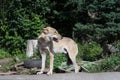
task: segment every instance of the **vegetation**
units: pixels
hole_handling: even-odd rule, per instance
[[[4,49],[0,49],[0,59],[2,59],[6,57],[10,57],[10,54],[6,51]]]
[[[1,0],[0,3],[0,59],[5,57],[9,57],[13,56],[25,55],[26,45],[26,40],[31,39],[36,39],[40,33],[41,32],[41,28],[47,25],[50,25],[58,30],[63,36],[67,36],[72,38],[75,39],[78,44],[79,48],[79,53],[78,58],[89,61],[93,61],[98,60],[102,58],[101,55],[103,52],[104,45],[108,44],[112,44],[114,46],[119,49],[119,50],[116,54],[120,55],[120,37],[119,38],[120,32],[120,0],[68,0],[61,0],[63,1],[55,0],[5,0]],[[103,71],[106,71],[111,69],[116,66],[115,65],[119,66],[119,56],[109,55],[110,56],[106,56],[105,60],[99,69],[99,70],[103,69]],[[59,65],[61,62],[59,61],[65,61],[65,59],[63,55],[56,57],[60,60],[56,62],[55,63],[55,67]],[[26,58],[22,56],[21,58],[25,59]],[[94,67],[91,68],[95,69]]]
[[[1,6],[2,6],[4,11],[0,13],[4,16],[1,16],[0,21],[1,21],[0,26],[1,27],[0,30],[0,40],[1,38],[0,44],[1,44],[0,46],[6,49],[11,53],[9,54],[14,54],[25,53],[26,44],[26,40],[28,39],[32,39],[37,38],[38,35],[40,34],[41,28],[45,26],[46,24],[44,20],[46,19],[42,19],[42,16],[37,14],[32,11],[31,13],[31,11],[32,7],[31,9],[30,6],[32,3],[28,1],[24,2],[16,0],[9,0],[5,2],[3,1],[5,0],[2,0],[3,2]],[[36,3],[38,2],[34,3],[34,6]],[[41,5],[43,4],[39,4],[39,6]],[[26,4],[28,3],[29,5]],[[6,14],[8,15],[5,15]]]
[[[103,51],[99,44],[98,44],[95,42],[90,42],[92,43],[87,43],[83,45],[80,45],[79,43],[79,55],[82,59],[83,60],[88,61],[92,61],[99,60],[101,57],[102,51]]]
[[[88,72],[105,72],[110,71],[108,72],[112,71],[110,72],[115,71],[120,71],[120,64],[119,66],[120,62],[120,56],[116,55],[111,55],[111,56],[106,58],[101,61],[101,63],[97,64],[96,64],[92,62],[87,62],[87,64],[84,64],[83,67],[87,69]]]

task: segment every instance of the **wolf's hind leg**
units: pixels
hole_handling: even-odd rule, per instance
[[[75,73],[78,73],[79,71],[79,67],[76,61],[76,55],[73,55],[69,54],[69,56],[72,62],[75,69]]]

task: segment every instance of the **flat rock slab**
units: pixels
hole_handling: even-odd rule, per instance
[[[74,73],[57,73],[49,76],[45,74],[37,75],[10,75],[0,76],[0,80],[120,80],[120,72],[111,72],[97,73],[85,73],[81,72],[76,74]]]

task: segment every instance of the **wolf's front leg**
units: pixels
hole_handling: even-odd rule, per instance
[[[48,73],[46,74],[50,75],[53,74],[53,68],[54,58],[54,54],[53,53],[49,53],[50,55],[50,69]]]
[[[42,74],[44,72],[45,68],[46,57],[46,53],[42,52],[41,54],[42,60],[42,64],[41,71],[39,72],[36,73],[38,74]]]

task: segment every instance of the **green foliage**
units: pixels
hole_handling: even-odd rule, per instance
[[[101,66],[101,70],[104,71],[113,71],[117,68],[116,67],[120,66],[120,56],[116,55],[111,55],[111,56],[107,58],[102,62]]]
[[[63,1],[56,0],[52,1],[44,0],[6,0],[1,0],[0,10],[0,47],[5,48],[5,53],[3,49],[1,52],[2,52],[6,55],[6,50],[11,54],[25,53],[26,45],[26,40],[30,39],[34,39],[38,36],[41,31],[41,28],[46,25],[46,22],[60,31],[60,33],[64,36],[68,36],[72,37],[77,38],[78,41],[83,41],[80,43],[85,43],[85,45],[78,43],[79,47],[79,57],[82,57],[84,61],[85,60],[89,60],[91,61],[98,60],[103,49],[99,46],[101,45],[101,46],[105,43],[112,43],[117,47],[120,49],[119,43],[120,37],[119,38],[120,32],[120,0],[69,0],[61,0]],[[66,59],[62,56],[58,56],[56,60],[60,60],[55,62],[55,66],[58,66],[61,62],[59,61],[63,61]],[[91,43],[87,43],[85,42],[92,42],[90,41],[96,41]],[[113,57],[109,60],[113,60],[115,59],[112,59],[117,57]],[[112,64],[117,61],[114,61]],[[116,41],[115,42],[115,43],[112,42]]]
[[[79,49],[79,57],[80,55],[82,59],[85,60],[89,61],[93,61],[97,60],[101,58],[100,56],[103,50],[102,49],[99,44],[95,43],[97,42],[92,42],[90,43],[86,43],[83,45],[78,44],[80,45],[78,45]]]
[[[25,51],[26,45],[26,40],[29,39],[36,39],[39,34],[42,27],[46,25],[45,24],[43,20],[41,20],[39,15],[34,15],[33,13],[33,17],[34,18],[30,19],[27,17],[23,17],[18,21],[14,21],[18,24],[16,26],[9,28],[9,26],[0,26],[2,27],[1,32],[2,33],[4,34],[0,36],[1,40],[1,46],[2,46],[8,50],[11,54],[22,53],[26,52]]]
[[[6,48],[6,50],[8,50],[10,54],[25,53],[26,45],[26,40],[31,39],[36,39],[40,33],[41,32],[41,28],[45,26],[46,25],[45,18],[42,17],[45,15],[42,15],[48,12],[47,10],[48,6],[47,4],[49,3],[45,0],[40,0],[32,1],[28,0],[24,1],[20,0],[9,0],[5,2],[3,1],[5,3],[2,3],[2,9],[4,13],[1,12],[2,15],[3,13],[3,16],[1,16],[0,23],[1,21],[0,26],[0,36],[1,42],[0,40],[1,47]],[[39,12],[40,9],[41,12]],[[42,14],[39,13],[44,13]],[[39,10],[37,10],[38,8]]]
[[[58,30],[59,28],[62,35],[67,36],[78,38],[80,41],[82,37],[82,40],[86,41],[86,37],[88,40],[89,38],[100,43],[110,43],[116,40],[119,40],[120,30],[120,21],[119,23],[120,18],[119,13],[120,15],[120,7],[119,9],[120,1],[118,0],[88,0],[90,1],[82,0],[65,0],[61,2],[54,0],[56,1],[51,1],[51,8],[52,8],[50,16],[45,16],[48,18],[47,20],[52,26],[57,28]],[[69,32],[68,30],[69,28]]]
[[[56,54],[55,53],[55,58],[54,67],[57,68],[59,68],[57,67],[61,65],[61,63],[66,61],[66,58],[64,54],[58,54],[60,53]]]
[[[22,37],[23,36],[24,39],[32,39],[33,37],[33,39],[37,37],[41,31],[42,27],[46,26],[45,25],[44,20],[41,19],[41,16],[40,16],[36,14],[32,14],[31,18],[32,17],[30,20],[29,17],[22,17],[20,21],[19,19],[19,25],[18,26],[20,30],[19,33]]]
[[[88,1],[84,0],[69,0],[69,2],[68,0],[65,8],[69,10],[70,7],[71,11],[73,11],[71,12],[69,14],[71,14],[70,18],[71,20],[72,19],[72,22],[71,22],[73,26],[73,30],[75,34],[75,38],[78,38],[80,41],[82,37],[82,40],[86,41],[86,37],[87,39],[91,39],[100,43],[100,44],[103,43],[110,43],[116,40],[119,40],[120,24],[119,19],[120,19],[119,15],[120,13],[120,9],[118,5],[120,4],[120,1],[118,0],[92,0]],[[74,12],[74,15],[72,15],[73,14],[71,13]],[[73,17],[71,19],[71,16]],[[77,18],[74,18],[75,17]]]
[[[4,49],[0,49],[0,59],[7,58],[5,57],[10,57],[10,54],[6,51]]]
[[[79,40],[80,39],[82,41],[86,40],[86,42],[90,40],[96,41],[97,42],[101,44],[105,43],[105,42],[109,43],[113,42],[113,41],[118,39],[120,27],[119,24],[111,23],[113,22],[109,22],[104,25],[107,27],[102,27],[104,26],[95,24],[93,25],[84,25],[80,23],[75,24],[74,30],[75,32],[75,36],[77,36]]]
[[[120,69],[120,56],[118,55],[112,55],[108,57],[107,57],[104,59],[99,60],[94,62],[85,61],[82,63],[84,63],[82,67],[87,71],[90,72],[103,72],[107,71],[105,72],[114,71],[119,71]]]
[[[83,66],[81,67],[83,67],[85,71],[90,72],[101,72],[102,71],[100,65],[96,63],[92,62],[88,62],[90,61],[86,62],[88,61],[84,62]]]
[[[119,41],[114,41],[116,42],[112,43],[117,49],[118,47],[119,52],[118,50],[118,54],[120,54],[120,40],[117,40]]]
[[[58,68],[62,63],[62,62],[66,62],[66,56],[64,54],[56,53],[54,56],[54,68]],[[49,65],[50,63],[50,58],[48,54],[47,56],[47,61]]]

